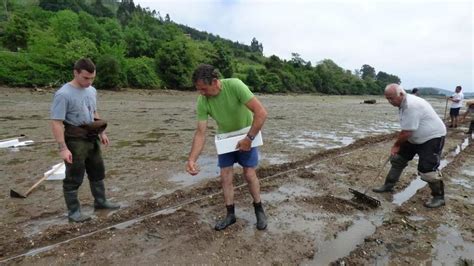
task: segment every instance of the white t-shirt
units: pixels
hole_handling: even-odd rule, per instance
[[[455,100],[461,100],[458,102],[452,102],[451,104],[451,108],[461,108],[462,106],[462,102],[464,98],[464,96],[462,92],[458,92],[460,93],[454,93],[452,96],[454,101]]]
[[[447,131],[445,125],[438,115],[427,101],[413,95],[407,94],[399,109],[400,124],[402,130],[410,131],[414,132],[408,140],[410,143],[417,144],[421,144],[434,138],[445,136]]]

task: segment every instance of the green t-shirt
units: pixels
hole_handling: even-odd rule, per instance
[[[218,126],[218,133],[225,133],[239,130],[246,127],[251,126],[253,119],[253,113],[244,105],[255,96],[253,94],[249,89],[241,80],[234,78],[229,79],[224,79],[220,80],[222,85],[220,92],[217,96],[208,97],[200,95],[197,101],[197,115],[198,121],[207,120],[210,115],[216,122]]]

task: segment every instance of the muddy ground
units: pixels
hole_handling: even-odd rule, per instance
[[[298,95],[259,95],[260,99],[270,112],[263,132],[264,140],[259,171],[264,205],[269,219],[268,229],[263,232],[256,230],[251,198],[238,170],[235,178],[237,223],[223,232],[213,231],[214,222],[225,214],[218,176],[216,157],[212,141],[215,124],[210,122],[206,147],[199,161],[203,172],[193,178],[183,171],[195,127],[195,93],[168,91],[99,92],[100,115],[109,121],[109,136],[112,142],[103,152],[107,170],[106,185],[109,198],[125,206],[116,212],[94,212],[87,180],[81,188],[80,196],[84,212],[94,215],[94,221],[78,225],[67,223],[61,181],[46,181],[26,199],[10,199],[8,190],[26,191],[51,165],[60,162],[48,126],[49,107],[53,92],[22,89],[0,88],[0,139],[24,135],[37,143],[17,150],[0,149],[0,177],[3,184],[1,193],[0,262],[10,264],[188,264],[206,263],[259,264],[302,264],[325,265],[330,263],[349,264],[452,264],[456,262],[472,263],[474,251],[473,236],[473,217],[474,159],[473,146],[465,140],[465,126],[449,131],[444,151],[443,172],[446,183],[447,206],[436,210],[427,210],[421,204],[429,198],[429,188],[416,176],[416,161],[411,162],[393,194],[377,195],[367,192],[383,203],[375,210],[353,200],[348,187],[362,191],[382,183],[387,166],[381,176],[374,180],[388,154],[397,126],[397,109],[378,96],[376,105],[360,104],[366,97],[353,97]],[[429,99],[440,115],[444,115],[445,102],[441,99]]]

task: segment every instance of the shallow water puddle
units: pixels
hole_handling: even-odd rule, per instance
[[[302,186],[289,183],[285,183],[278,188],[278,190],[269,192],[265,192],[261,193],[261,197],[264,202],[278,203],[297,196],[311,196],[315,194],[316,193],[312,190],[308,188]]]
[[[317,265],[327,265],[332,262],[342,257],[349,255],[351,251],[355,249],[357,245],[363,242],[366,237],[373,234],[376,229],[376,225],[369,220],[363,217],[359,217],[359,219],[354,221],[354,223],[345,231],[338,234],[336,238],[326,241],[324,241],[318,244],[318,251],[315,255],[312,264]]]
[[[346,146],[354,142],[356,140],[352,137],[344,136],[340,136],[335,132],[330,132],[326,133],[311,131],[302,131],[301,136],[291,139],[294,141],[293,146],[301,148],[307,148],[320,147],[326,149],[336,148],[339,147]]]
[[[465,259],[474,259],[474,243],[464,240],[457,230],[446,225],[441,225],[438,229],[438,235],[436,243],[435,243],[432,255],[433,255],[433,265],[456,265],[456,264],[460,258]]]
[[[183,170],[182,172],[179,172],[171,176],[169,180],[177,183],[181,185],[187,186],[195,184],[205,180],[214,178],[220,175],[220,171],[217,165],[217,156],[200,156],[197,162],[200,167],[200,171],[197,175],[193,176]]]
[[[451,182],[455,184],[460,185],[466,188],[471,189],[473,188],[468,180],[461,178],[453,178],[452,177]]]

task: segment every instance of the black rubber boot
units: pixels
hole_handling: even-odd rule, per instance
[[[388,192],[392,192],[394,191],[393,189],[396,183],[399,179],[403,170],[403,167],[402,169],[392,166],[387,175],[384,185],[378,188],[374,188],[373,191],[373,192],[380,193]]]
[[[263,230],[267,228],[267,219],[263,208],[261,202],[257,203],[253,203],[255,210],[256,217],[257,221],[257,229],[259,230]]]
[[[390,160],[392,165],[386,177],[384,185],[378,188],[375,188],[371,191],[378,193],[389,192],[393,192],[393,189],[395,185],[398,181],[403,171],[403,170],[407,165],[408,161],[402,157],[398,155],[394,155]]]
[[[215,228],[216,231],[220,231],[235,223],[236,221],[234,205],[233,204],[231,205],[226,205],[227,213],[226,217],[222,220],[216,223]]]
[[[470,122],[469,130],[466,132],[464,133],[467,134],[472,134],[474,130],[474,120]]]
[[[111,202],[106,199],[105,192],[105,188],[103,180],[99,180],[101,181],[91,181],[90,184],[91,192],[95,200],[94,201],[94,208],[97,209],[112,209],[112,210],[121,208],[120,207],[120,205]]]
[[[425,203],[424,206],[428,208],[437,208],[445,205],[444,192],[444,185],[443,181],[438,181],[436,182],[432,182],[428,183],[432,191],[431,194],[433,197],[430,201]]]
[[[92,219],[90,216],[84,215],[81,213],[79,200],[78,199],[78,193],[77,189],[72,191],[64,191],[64,196],[66,204],[68,211],[68,218],[69,222],[84,222]]]

